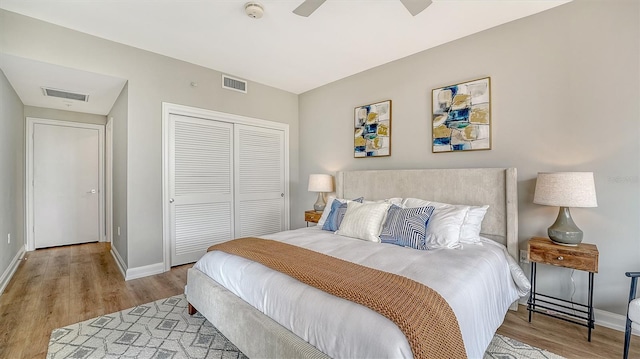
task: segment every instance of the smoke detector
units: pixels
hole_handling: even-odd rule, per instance
[[[252,1],[245,4],[245,11],[248,16],[255,19],[258,19],[262,17],[264,13],[264,9],[262,5],[260,3],[254,2]]]

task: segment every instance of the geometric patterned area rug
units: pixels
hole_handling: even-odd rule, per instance
[[[248,358],[241,352],[198,312],[192,316],[187,313],[187,302],[184,295],[178,295],[121,311],[53,330],[50,338],[47,359],[70,358],[78,359],[91,358],[189,359],[196,358],[246,359]],[[484,359],[562,359],[562,357],[503,336],[496,334],[485,354]]]
[[[158,359],[203,358],[246,359],[247,357],[243,354],[199,313],[192,316],[187,313],[187,302],[184,295],[179,295],[102,316],[61,328],[53,329],[48,348],[47,358],[72,358],[77,359],[92,358],[151,358]]]
[[[484,358],[485,359],[491,358],[500,359],[564,359],[564,357],[557,355],[545,350],[538,348],[529,345],[507,337],[497,334],[496,333],[485,353]]]

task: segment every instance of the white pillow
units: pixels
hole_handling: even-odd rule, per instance
[[[489,206],[478,206],[456,205],[413,198],[408,198],[403,201],[403,207],[410,208],[429,206],[436,207],[430,219],[427,228],[427,240],[428,248],[459,248],[461,243],[474,243],[481,244],[480,237],[481,224]]]
[[[461,247],[460,240],[461,229],[465,218],[469,210],[468,206],[456,206],[452,205],[436,206],[432,204],[435,208],[427,226],[425,234],[426,249],[449,248],[453,249]]]
[[[390,203],[369,203],[363,204],[355,202],[349,202],[347,208],[345,215],[336,234],[365,240],[375,242],[380,242],[379,236],[388,210],[391,205]]]
[[[466,214],[460,229],[459,241],[462,243],[472,243],[481,244],[480,237],[481,225],[489,206],[488,205],[480,206],[459,205],[455,205],[439,202],[429,201],[429,205],[434,206],[435,208],[434,215],[440,208],[449,208],[452,206],[459,210],[467,210]]]
[[[402,207],[405,208],[409,208],[424,207],[429,205],[430,201],[421,199],[413,198],[405,198],[402,203]]]
[[[483,220],[489,207],[487,204],[483,206],[470,206],[463,224],[461,229],[460,238],[460,243],[468,243],[481,244],[480,236],[481,226]]]

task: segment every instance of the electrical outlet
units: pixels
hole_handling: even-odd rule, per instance
[[[520,263],[529,263],[528,257],[528,253],[527,250],[520,250],[520,254],[519,259]]]
[[[9,232],[7,235],[8,244],[11,244],[11,235]]]

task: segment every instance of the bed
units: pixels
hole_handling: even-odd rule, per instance
[[[427,199],[438,202],[478,206],[489,205],[480,229],[481,244],[465,244],[462,249],[440,249],[432,251],[421,251],[388,244],[374,243],[342,236],[316,228],[304,228],[260,237],[295,245],[381,270],[395,273],[428,284],[447,301],[458,318],[467,356],[480,359],[508,308],[517,309],[517,299],[528,291],[528,282],[515,261],[518,249],[517,236],[517,215],[516,170],[512,168],[491,168],[487,169],[452,169],[353,171],[338,172],[336,176],[336,198],[364,198],[371,201],[393,198]],[[402,357],[412,357],[411,349],[401,331],[389,320],[365,307],[332,296],[244,258],[215,251],[207,253],[189,272],[185,291],[189,304],[201,313],[244,353],[251,358]],[[445,264],[468,262],[472,273],[465,266]],[[470,277],[483,271],[489,271],[487,276]],[[398,262],[412,263],[405,267]]]

